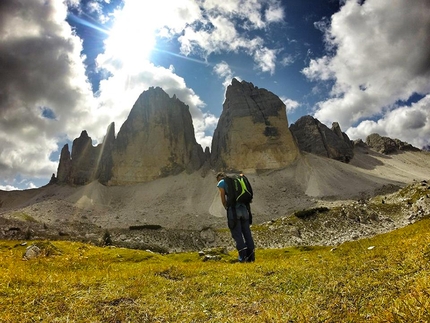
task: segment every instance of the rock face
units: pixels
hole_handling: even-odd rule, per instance
[[[213,136],[211,151],[203,149],[196,141],[189,107],[174,96],[170,98],[160,87],[152,87],[142,93],[134,105],[127,119],[121,127],[115,139],[115,124],[110,124],[102,144],[94,147],[85,129],[74,142],[70,153],[68,144],[64,146],[61,153],[57,176],[51,179],[51,183],[83,185],[96,180],[105,185],[124,185],[147,182],[163,177],[178,174],[184,171],[191,173],[202,168],[202,174],[209,169],[253,173],[262,170],[279,169],[290,165],[296,161],[300,155],[300,150],[347,162],[353,157],[353,144],[336,122],[331,130],[310,116],[303,117],[289,128],[285,105],[280,98],[268,90],[259,88],[250,83],[233,79],[231,84],[227,89],[223,110]]]
[[[109,126],[101,147],[101,151],[99,154],[100,158],[97,166],[97,170],[95,176],[102,184],[106,184],[110,180],[112,176],[113,160],[113,156],[112,156],[115,145],[115,126],[113,122]]]
[[[82,131],[81,135],[73,141],[72,154],[70,154],[67,143],[63,148],[61,152],[59,168],[58,169],[58,174],[59,182],[63,182],[76,185],[82,185],[94,179],[97,155],[97,148],[92,146],[92,141],[86,131]]]
[[[381,136],[375,133],[370,135],[366,139],[366,144],[370,147],[376,150],[381,153],[386,154],[390,154],[395,153],[399,151],[419,151],[421,150],[405,142],[403,142],[398,139],[393,139],[386,137]]]
[[[183,171],[192,172],[199,169],[205,161],[205,155],[201,146],[196,142],[192,120],[188,107],[174,96],[170,98],[161,88],[157,87],[144,92],[140,96],[133,107],[127,119],[120,129],[114,146],[112,174],[110,181],[114,185],[119,185],[150,181],[160,177],[177,174]]]
[[[72,163],[68,144],[65,144],[61,151],[58,169],[57,172],[57,182],[60,183],[69,183],[70,181],[70,173],[72,165]]]
[[[235,171],[254,172],[258,170],[282,168],[289,165],[296,160],[300,153],[296,143],[288,127],[285,104],[274,94],[264,89],[260,89],[249,83],[233,79],[232,84],[228,86],[222,113],[214,133],[211,150],[211,165],[216,169]]]
[[[297,122],[291,125],[290,129],[296,139],[301,151],[304,151],[318,155],[338,160],[344,162],[349,162],[353,157],[353,143],[346,134],[342,132],[338,123],[334,122],[331,130],[326,126],[311,116],[305,116],[300,118]]]
[[[84,129],[79,138],[73,140],[72,153],[69,152],[68,143],[64,146],[61,152],[59,165],[57,173],[57,183],[66,183],[74,185],[83,185],[96,179],[99,179],[101,183],[106,183],[106,179],[109,175],[109,168],[110,166],[112,139],[109,139],[109,135],[106,136],[104,143],[94,147],[92,144],[92,140]]]
[[[179,173],[185,170],[191,172],[199,169],[208,157],[196,141],[189,108],[175,97],[171,98],[160,88],[151,88],[147,91],[143,92],[136,102],[115,139],[115,124],[109,125],[103,144],[93,147],[92,142],[86,131],[82,131],[81,136],[74,140],[71,154],[67,144],[62,148],[56,182],[76,185],[83,185],[97,179],[103,184],[120,185],[144,182],[165,176]]]

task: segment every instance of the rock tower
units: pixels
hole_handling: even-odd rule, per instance
[[[260,170],[277,169],[290,165],[297,159],[300,153],[297,145],[289,129],[285,105],[279,97],[265,89],[260,89],[252,84],[245,81],[240,82],[235,78],[228,87],[222,113],[214,133],[211,150],[211,163],[214,168],[219,170],[253,172]]]

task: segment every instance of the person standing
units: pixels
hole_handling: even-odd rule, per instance
[[[234,203],[230,206],[227,205],[229,190],[229,188],[225,180],[226,176],[224,172],[219,172],[216,176],[217,184],[220,194],[221,201],[227,212],[227,219],[229,228],[233,239],[234,239],[238,253],[238,258],[239,262],[255,262],[255,246],[250,227],[251,217],[249,205],[246,205],[242,203]],[[232,188],[230,188],[231,193]]]

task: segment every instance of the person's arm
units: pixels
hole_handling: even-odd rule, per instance
[[[220,192],[220,196],[222,204],[223,204],[224,208],[227,208],[227,205],[226,196],[224,188],[219,187]]]

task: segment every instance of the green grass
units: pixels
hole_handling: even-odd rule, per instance
[[[102,248],[82,243],[58,241],[48,242],[34,242],[47,251],[46,255],[29,261],[21,260],[26,247],[15,241],[0,241],[0,322],[430,322],[430,220],[426,219],[401,229],[369,239],[345,243],[335,248],[310,246],[271,250],[257,250],[257,262],[248,264],[233,263],[237,253],[222,256],[220,261],[203,261],[197,253],[161,255],[143,251],[108,247]]]

